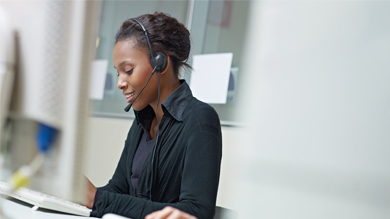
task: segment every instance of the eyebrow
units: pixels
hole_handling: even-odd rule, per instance
[[[125,60],[121,62],[118,66],[120,67],[126,63],[131,61],[128,60]],[[116,69],[116,68],[114,65],[113,67]]]

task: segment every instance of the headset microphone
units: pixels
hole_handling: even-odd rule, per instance
[[[154,68],[149,78],[144,86],[132,102],[128,104],[124,110],[127,112],[129,111],[132,106],[134,102],[140,95],[149,82],[151,78],[155,72],[157,68],[157,66],[155,67]]]
[[[133,102],[132,102],[126,106],[124,110],[127,112],[129,111],[133,104]]]

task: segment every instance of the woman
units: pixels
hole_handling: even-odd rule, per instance
[[[188,85],[184,80],[179,80],[179,68],[187,66],[186,62],[190,53],[190,44],[189,31],[174,18],[162,13],[145,14],[135,19],[126,20],[116,34],[115,45],[113,52],[113,62],[118,74],[118,88],[122,90],[127,102],[132,104],[136,117],[129,131],[121,157],[114,175],[107,185],[96,189],[89,181],[89,193],[87,207],[94,207],[91,215],[99,217],[109,212],[137,219],[168,206],[175,208],[201,219],[209,219],[213,218],[218,187],[222,149],[222,142],[220,122],[217,114],[212,107],[194,98]]]

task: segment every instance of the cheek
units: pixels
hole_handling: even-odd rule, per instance
[[[133,78],[132,79],[137,86],[141,86],[143,87],[147,82],[152,73],[153,69],[145,68],[140,71],[132,75]]]
[[[133,87],[139,92],[140,92],[143,87],[144,87],[147,82],[148,77],[144,75],[140,75],[142,76],[134,76],[131,81],[132,82],[130,82]]]

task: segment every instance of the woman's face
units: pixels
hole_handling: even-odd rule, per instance
[[[150,63],[148,53],[143,49],[137,47],[135,40],[131,39],[129,40],[122,40],[117,42],[113,51],[113,63],[115,68],[117,69],[118,77],[117,87],[122,90],[127,103],[132,103],[145,85],[153,70]],[[156,78],[157,74],[154,74],[140,96],[137,99],[132,106],[134,110],[138,111],[144,109],[148,105],[155,102],[157,99],[157,80]]]

